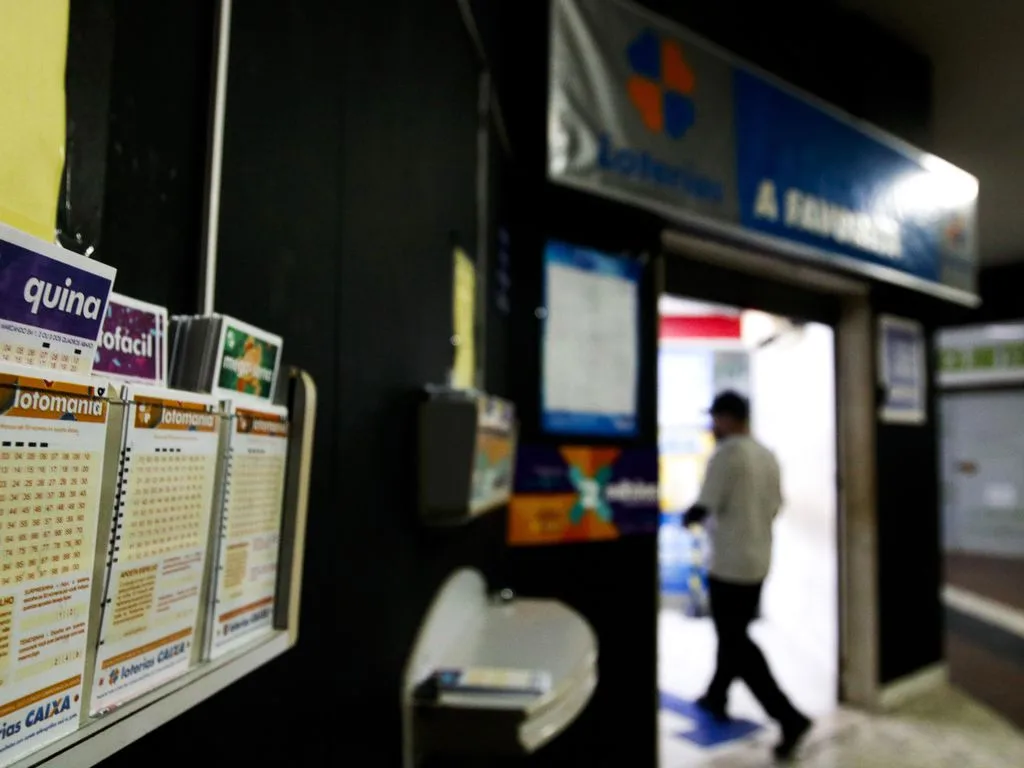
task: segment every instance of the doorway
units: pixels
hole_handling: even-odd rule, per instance
[[[694,704],[713,674],[716,640],[708,609],[706,578],[707,534],[699,528],[687,530],[681,526],[681,514],[696,498],[706,462],[715,447],[706,410],[714,394],[733,389],[750,399],[752,434],[775,453],[782,467],[785,504],[774,526],[773,565],[762,596],[760,616],[751,633],[764,651],[778,680],[798,707],[817,720],[831,713],[837,707],[839,655],[838,517],[834,332],[828,324],[795,320],[757,311],[665,295],[660,300],[658,407],[663,518],[658,540],[662,598],[659,616],[659,681],[662,765],[699,764],[700,758],[771,736],[764,714],[743,684],[735,683],[730,693],[731,722],[723,726],[702,715]]]

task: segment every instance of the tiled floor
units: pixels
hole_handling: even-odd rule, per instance
[[[810,768],[1016,768],[1024,765],[1024,739],[1019,731],[952,688],[912,703],[885,717],[834,709],[813,671],[800,670],[799,653],[786,653],[786,645],[772,636],[771,627],[756,626],[755,634],[770,659],[780,682],[800,706],[814,714],[817,722],[796,764]],[[769,752],[778,735],[772,726],[763,726],[745,738],[707,749],[698,747],[679,734],[693,732],[695,720],[665,709],[661,714],[661,768],[750,768],[772,765]],[[692,699],[704,685],[699,670],[709,670],[714,643],[711,627],[689,624],[675,613],[663,614],[661,625],[661,683],[663,692],[673,693],[672,700]],[[737,685],[731,705],[733,716],[764,724],[764,717],[744,688]]]
[[[819,718],[836,710],[837,683],[835,673],[822,659],[827,654],[817,654],[811,649],[798,646],[794,640],[767,622],[759,621],[752,626],[752,634],[762,649],[780,685],[797,707],[811,716]],[[659,616],[659,682],[661,690],[691,700],[702,694],[713,671],[716,646],[714,630],[710,619],[690,619],[673,610],[664,609]],[[734,716],[763,721],[764,716],[759,706],[744,686],[736,683],[731,692],[730,711]]]
[[[742,684],[735,684],[730,693],[729,711],[738,722],[756,725],[756,730],[738,739],[732,729],[723,730],[705,722],[690,704],[702,694],[713,670],[716,642],[713,626],[709,619],[696,620],[685,617],[674,609],[662,609],[659,622],[659,682],[663,705],[660,716],[662,767],[714,765],[708,758],[745,750],[755,743],[755,753],[763,757],[768,751],[766,746],[776,737],[758,703]],[[817,654],[798,646],[777,627],[762,621],[753,626],[752,633],[764,652],[780,684],[798,707],[816,720],[829,717],[836,711],[836,675],[820,660],[828,654]],[[710,741],[719,743],[714,747],[698,746]],[[735,729],[741,734],[751,728]]]
[[[1007,724],[957,692],[949,690],[913,703],[885,717],[842,712],[832,716],[819,723],[809,738],[796,764],[808,768],[1018,768],[1024,764],[1024,738]],[[663,749],[661,768],[752,768],[771,765],[770,750],[776,734],[767,730],[745,742],[705,753],[700,758]]]

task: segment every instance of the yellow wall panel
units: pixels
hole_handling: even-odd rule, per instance
[[[0,93],[0,221],[51,242],[55,236],[55,223],[60,181],[65,155],[65,70],[68,30],[69,0],[0,0]]]

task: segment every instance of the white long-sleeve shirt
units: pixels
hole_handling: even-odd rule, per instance
[[[711,546],[710,575],[724,581],[747,584],[762,582],[767,577],[771,562],[773,522],[782,505],[781,474],[777,459],[771,451],[748,435],[727,438],[721,442],[709,461],[698,503],[710,513],[707,525]]]

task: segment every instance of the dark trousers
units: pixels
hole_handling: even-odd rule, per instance
[[[745,683],[771,718],[783,724],[799,721],[801,716],[778,686],[761,651],[748,634],[749,626],[757,615],[763,584],[739,584],[709,578],[710,608],[718,639],[718,646],[716,671],[705,698],[708,703],[717,708],[724,708],[731,683],[738,678]]]

